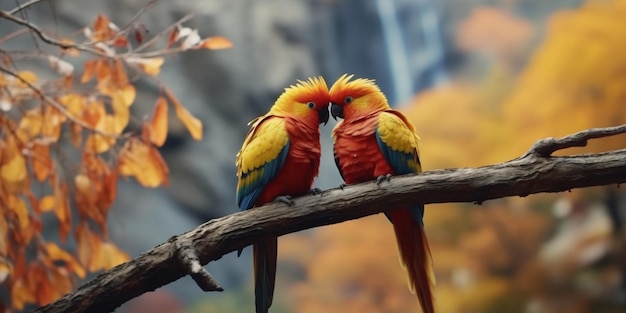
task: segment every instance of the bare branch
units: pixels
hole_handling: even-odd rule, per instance
[[[18,6],[12,10],[8,12],[8,14],[13,15],[14,15],[40,2],[45,1],[43,0],[32,0]]]
[[[186,271],[203,291],[223,291],[223,289],[214,277],[203,267],[195,250],[189,241],[177,240],[175,242],[176,250],[179,260],[184,267]]]
[[[35,310],[39,313],[50,312],[109,312],[132,298],[184,277],[189,272],[182,267],[177,252],[182,243],[192,246],[202,265],[218,259],[227,253],[241,249],[253,243],[258,237],[266,235],[279,236],[310,228],[338,223],[419,203],[470,202],[480,203],[486,200],[511,196],[525,196],[530,194],[546,192],[559,192],[575,188],[626,183],[626,149],[604,153],[556,157],[541,157],[534,153],[528,153],[522,157],[508,162],[477,168],[465,168],[430,171],[415,175],[396,176],[379,185],[376,181],[329,190],[317,195],[311,195],[295,199],[295,206],[275,203],[209,221],[188,232],[174,237],[134,259],[109,270],[53,303]],[[583,133],[580,137],[598,138],[603,131],[606,136],[618,133],[611,128]],[[558,141],[544,143],[546,151],[557,151],[564,145]]]
[[[555,151],[573,147],[582,147],[586,146],[589,139],[601,138],[619,134],[626,133],[626,125],[604,128],[594,128],[581,131],[558,139],[552,138],[545,138],[538,141],[534,144],[526,154],[535,154],[539,156],[546,157],[550,156]]]

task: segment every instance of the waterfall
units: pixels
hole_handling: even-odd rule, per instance
[[[445,69],[445,52],[440,23],[440,17],[433,0],[375,0],[380,21],[389,65],[389,69],[393,90],[390,99],[395,103],[402,103],[412,98],[415,93],[424,88],[431,87],[446,81],[447,77]]]

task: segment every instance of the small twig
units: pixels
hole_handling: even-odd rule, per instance
[[[164,35],[170,32],[181,24],[189,20],[193,17],[193,13],[189,13],[173,23],[158,34],[154,36],[150,39],[146,41],[134,50],[133,55],[136,55],[136,52],[143,50],[156,43],[157,40],[159,40],[161,35]],[[147,56],[143,56],[141,57],[145,57]]]
[[[36,4],[45,0],[32,0],[30,1],[25,3],[17,6],[17,7],[12,10],[7,13],[14,16],[16,14],[23,10],[27,9],[27,8]]]
[[[197,253],[188,239],[179,237],[175,240],[174,248],[179,260],[183,266],[185,270],[203,291],[207,292],[214,291],[222,291],[224,290],[219,283],[201,264]]]
[[[573,147],[582,147],[586,146],[589,139],[601,138],[619,134],[626,133],[626,125],[620,125],[620,126],[601,128],[593,128],[585,130],[560,138],[545,138],[537,141],[522,158],[532,154],[542,157],[549,157],[556,151]]]

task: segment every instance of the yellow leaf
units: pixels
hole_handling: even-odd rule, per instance
[[[62,261],[69,270],[76,274],[79,278],[84,278],[86,273],[82,266],[80,266],[76,260],[72,255],[67,252],[63,250],[54,243],[48,241],[43,247],[46,251],[49,257],[53,262],[58,261]]]
[[[42,129],[44,124],[42,111],[39,109],[32,109],[25,112],[20,121],[18,129],[16,133],[18,137],[21,141],[26,142],[30,141],[30,139],[35,137],[39,135]]]
[[[109,150],[112,144],[111,140],[106,137],[99,134],[93,134],[88,136],[85,145],[86,148],[96,152],[101,153],[105,152]]]
[[[19,183],[25,180],[27,175],[26,163],[24,158],[20,151],[14,151],[13,155],[10,160],[6,163],[1,166],[0,171],[0,175],[2,179],[9,183]]]
[[[162,184],[167,186],[168,182],[168,168],[158,151],[153,147],[135,138],[131,138],[125,145],[120,153],[118,168],[120,175],[135,177],[140,184],[146,187],[156,187]]]
[[[46,106],[44,109],[44,121],[41,132],[42,137],[57,143],[61,133],[61,127],[62,123],[66,120],[65,116],[57,110],[51,106]]]
[[[150,125],[150,141],[160,148],[165,142],[167,137],[168,129],[168,107],[167,102],[164,97],[159,97],[156,103],[153,116]]]
[[[164,58],[160,57],[156,57],[154,58],[127,58],[126,61],[127,63],[136,65],[146,74],[153,77],[157,76],[160,73],[161,67],[164,63]]]
[[[22,81],[25,81],[29,83],[29,84],[33,84],[37,82],[37,76],[34,72],[30,71],[21,71],[16,74],[22,79],[18,81],[18,85],[23,87],[27,87],[27,85]]]
[[[212,50],[225,49],[230,48],[234,45],[231,41],[224,37],[218,36],[214,36],[206,39],[197,47]]]
[[[63,96],[59,98],[59,102],[65,106],[72,117],[77,118],[81,118],[85,104],[85,99],[82,95],[74,93],[63,95]]]
[[[56,206],[56,197],[52,195],[45,195],[41,200],[39,204],[39,210],[42,212],[48,212],[53,210]]]
[[[29,226],[30,222],[29,216],[28,209],[25,202],[20,198],[14,195],[10,195],[8,199],[8,205],[9,207],[17,217],[18,223],[19,228],[23,230]]]
[[[186,127],[190,133],[193,139],[197,140],[201,140],[203,136],[203,129],[202,122],[191,114],[173,94],[168,88],[163,89],[174,106],[176,114],[179,119]]]
[[[100,246],[94,257],[91,261],[90,268],[97,270],[107,270],[122,263],[126,262],[130,259],[129,255],[122,251],[116,246],[112,243],[108,242],[103,242]]]

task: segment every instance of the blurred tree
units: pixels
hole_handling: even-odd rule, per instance
[[[197,31],[183,26],[188,16],[163,31],[150,36],[138,20],[146,6],[126,25],[119,27],[106,16],[99,15],[92,25],[76,33],[60,36],[51,33],[28,20],[27,8],[42,1],[17,2],[14,9],[0,12],[3,25],[18,25],[0,31],[0,44],[4,47],[16,36],[33,36],[33,45],[30,51],[0,50],[0,186],[0,284],[10,295],[9,304],[0,304],[20,310],[28,303],[47,304],[71,290],[77,278],[84,278],[87,273],[107,269],[128,259],[128,255],[116,247],[108,238],[106,227],[108,209],[116,197],[118,176],[134,177],[144,187],[166,186],[168,182],[168,169],[157,148],[165,143],[168,131],[168,106],[172,105],[176,115],[196,140],[202,139],[202,123],[189,112],[166,86],[161,86],[161,94],[155,95],[156,101],[152,117],[131,117],[130,110],[136,95],[135,83],[140,79],[156,79],[164,62],[163,56],[193,49],[217,49],[230,47],[230,42],[222,37],[201,38]],[[70,253],[48,238],[43,238],[42,220],[52,214],[58,219],[60,241],[75,240],[78,248]],[[44,60],[48,65],[42,70],[34,60]]]

